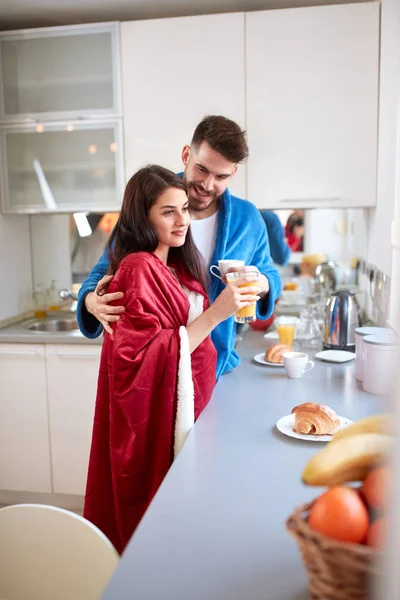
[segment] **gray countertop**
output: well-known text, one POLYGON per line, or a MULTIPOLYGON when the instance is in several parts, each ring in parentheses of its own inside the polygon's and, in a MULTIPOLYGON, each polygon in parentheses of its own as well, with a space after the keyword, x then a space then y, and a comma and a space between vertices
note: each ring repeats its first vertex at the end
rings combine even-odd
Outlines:
POLYGON ((237 347, 243 363, 232 372, 222 377, 217 385, 211 402, 199 418, 122 557, 119 565, 103 596, 104 600, 301 600, 307 599, 307 578, 297 546, 285 529, 285 521, 295 507, 314 498, 321 492, 321 488, 308 488, 301 481, 300 475, 308 459, 323 447, 323 443, 298 440, 281 435, 274 426, 277 420, 290 412, 295 405, 308 401, 327 403, 340 415, 356 420, 362 417, 387 410, 388 399, 364 392, 354 376, 354 362, 343 364, 316 362, 315 367, 300 380, 288 380, 283 369, 254 364, 252 357, 267 347, 262 334, 250 330, 237 347))
MULTIPOLYGON (((46 344, 102 344, 103 338, 103 334, 95 339, 89 339, 84 337, 79 330, 69 331, 50 332, 32 331, 26 327, 38 319, 31 318, 2 328, 0 328, 0 343, 46 344)), ((67 314, 70 319, 72 313, 57 312, 53 315, 49 314, 47 317, 48 320, 53 319, 62 318, 67 314)))

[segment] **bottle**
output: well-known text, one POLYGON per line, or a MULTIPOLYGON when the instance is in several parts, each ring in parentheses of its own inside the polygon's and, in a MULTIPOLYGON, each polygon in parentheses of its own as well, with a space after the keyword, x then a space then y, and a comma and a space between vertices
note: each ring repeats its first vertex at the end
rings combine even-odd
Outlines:
POLYGON ((45 318, 47 314, 46 307, 46 295, 42 288, 40 282, 35 288, 35 290, 32 295, 34 300, 34 318, 45 318))
POLYGON ((53 311, 60 310, 59 290, 57 289, 56 280, 52 280, 50 288, 47 290, 48 296, 48 303, 47 307, 49 311, 53 311))

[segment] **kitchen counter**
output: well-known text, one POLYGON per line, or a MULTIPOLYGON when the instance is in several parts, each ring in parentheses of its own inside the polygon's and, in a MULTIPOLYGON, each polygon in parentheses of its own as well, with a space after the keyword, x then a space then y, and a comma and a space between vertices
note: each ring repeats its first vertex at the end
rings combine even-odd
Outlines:
POLYGON ((335 409, 339 415, 355 420, 368 415, 387 411, 388 398, 365 393, 354 377, 355 363, 335 364, 317 361, 314 368, 297 381, 288 379, 283 368, 261 366, 253 362, 253 356, 267 348, 262 334, 249 330, 237 348, 243 363, 218 382, 210 404, 199 418, 122 557, 120 563, 103 596, 106 600, 307 600, 307 580, 298 547, 285 528, 285 520, 295 507, 316 497, 323 488, 309 488, 302 483, 300 475, 308 459, 325 445, 320 442, 303 441, 284 436, 276 430, 275 423, 296 405, 308 401, 323 402, 335 409))
MULTIPOLYGON (((95 339, 89 339, 83 336, 79 330, 51 332, 33 331, 28 329, 26 325, 39 320, 31 318, 2 328, 0 328, 0 343, 46 344, 102 344, 103 339, 102 335, 95 339)), ((47 320, 63 318, 66 313, 62 311, 60 312, 56 311, 53 315, 48 315, 47 320)), ((68 318, 73 318, 70 313, 68 313, 68 318)))

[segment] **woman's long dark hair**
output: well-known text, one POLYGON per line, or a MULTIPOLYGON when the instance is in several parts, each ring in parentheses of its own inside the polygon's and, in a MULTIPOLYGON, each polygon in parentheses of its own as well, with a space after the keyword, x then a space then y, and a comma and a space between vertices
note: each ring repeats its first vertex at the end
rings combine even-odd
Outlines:
MULTIPOLYGON (((126 186, 120 216, 108 241, 108 253, 110 265, 109 274, 115 273, 124 257, 131 253, 142 251, 153 253, 158 246, 158 238, 148 218, 149 211, 161 193, 170 188, 180 189, 187 193, 187 188, 183 181, 173 172, 157 165, 150 165, 141 169, 133 175, 126 186)), ((203 258, 194 243, 189 226, 184 243, 181 247, 169 248, 169 259, 179 264, 200 283, 206 290, 206 279, 203 258)))

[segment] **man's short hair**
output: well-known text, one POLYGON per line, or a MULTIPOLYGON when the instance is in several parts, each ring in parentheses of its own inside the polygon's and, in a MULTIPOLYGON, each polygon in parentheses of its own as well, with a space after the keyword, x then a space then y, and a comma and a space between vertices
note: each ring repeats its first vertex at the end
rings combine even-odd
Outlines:
POLYGON ((219 153, 229 161, 236 164, 245 161, 248 157, 249 150, 247 145, 246 132, 240 128, 238 124, 226 117, 211 115, 204 118, 195 129, 191 143, 197 150, 204 141, 208 143, 212 149, 219 153))

